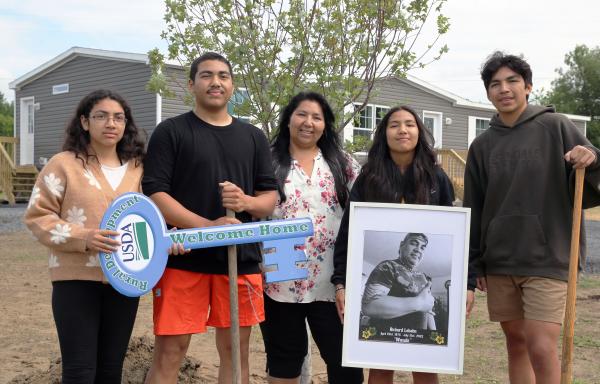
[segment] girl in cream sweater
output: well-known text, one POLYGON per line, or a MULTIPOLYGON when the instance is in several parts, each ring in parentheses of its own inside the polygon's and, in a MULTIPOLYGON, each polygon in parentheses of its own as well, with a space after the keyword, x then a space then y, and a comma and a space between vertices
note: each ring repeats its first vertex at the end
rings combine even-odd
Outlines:
POLYGON ((112 252, 120 243, 109 236, 117 236, 118 232, 98 229, 104 212, 116 196, 126 192, 139 192, 144 150, 143 131, 136 127, 130 107, 122 97, 108 90, 97 90, 82 99, 66 129, 63 151, 52 158, 39 174, 24 219, 26 224, 38 240, 48 248, 50 277, 52 281, 52 307, 62 355, 62 383, 120 383, 123 361, 135 319, 139 299, 123 296, 106 283, 98 258, 98 252, 112 252))

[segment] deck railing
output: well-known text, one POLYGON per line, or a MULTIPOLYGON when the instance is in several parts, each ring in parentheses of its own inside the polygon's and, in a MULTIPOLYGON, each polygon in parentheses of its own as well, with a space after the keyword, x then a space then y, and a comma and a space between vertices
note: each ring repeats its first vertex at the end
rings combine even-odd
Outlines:
POLYGON ((466 155, 466 151, 459 151, 452 149, 438 149, 437 152, 438 162, 449 177, 452 182, 455 192, 456 199, 464 200, 464 175, 466 160, 462 157, 466 155), (464 152, 465 154, 461 156, 464 152))
POLYGON ((17 140, 13 137, 0 137, 0 188, 6 198, 11 204, 15 204, 15 197, 13 193, 13 175, 15 170, 14 157, 14 151, 17 140))

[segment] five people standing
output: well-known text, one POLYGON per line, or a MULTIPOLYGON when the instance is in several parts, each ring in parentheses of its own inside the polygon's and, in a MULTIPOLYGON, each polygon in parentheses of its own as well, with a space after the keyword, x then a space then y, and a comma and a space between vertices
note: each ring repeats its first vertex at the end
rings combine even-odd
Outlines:
MULTIPOLYGON (((99 266, 98 252, 112 252, 119 245, 117 232, 98 229, 103 212, 118 194, 142 189, 158 206, 170 227, 191 228, 242 223, 269 217, 280 219, 310 217, 316 231, 305 243, 309 279, 264 284, 259 265, 262 259, 258 244, 237 245, 241 357, 243 383, 249 382, 249 340, 252 326, 261 323, 270 383, 297 383, 308 344, 306 321, 326 364, 330 383, 362 383, 363 370, 341 366, 349 215, 350 201, 364 201, 451 206, 455 198, 451 181, 437 163, 431 134, 415 111, 406 105, 390 109, 378 125, 363 170, 351 156, 343 151, 334 125, 334 112, 321 94, 303 91, 292 98, 281 114, 279 128, 271 146, 261 130, 231 116, 226 109, 234 90, 232 65, 221 55, 209 52, 197 58, 191 65, 188 86, 195 99, 194 110, 159 123, 151 138, 144 159, 144 143, 126 101, 112 91, 94 91, 81 101, 67 129, 63 149, 41 170, 24 219, 37 238, 49 248, 53 312, 58 332, 63 364, 63 383, 87 382, 120 383, 123 360, 137 311, 138 299, 124 297, 108 286, 99 266), (225 216, 226 208, 236 212, 235 218, 225 216)), ((572 209, 571 175, 574 168, 588 168, 584 204, 600 204, 598 149, 592 146, 567 118, 550 108, 528 105, 532 84, 531 68, 521 57, 495 52, 483 66, 481 74, 489 99, 497 110, 488 130, 474 140, 469 150, 465 174, 465 207, 471 207, 470 272, 467 314, 472 309, 475 288, 488 292, 489 319, 500 322, 506 338, 511 383, 558 383, 560 375, 557 344, 564 311, 572 209)), ((206 326, 216 327, 216 347, 220 357, 219 383, 231 382, 232 368, 226 247, 186 251, 173 249, 163 276, 153 291, 155 348, 147 383, 176 383, 178 370, 194 333, 206 332, 206 326)), ((363 298, 363 311, 387 319, 416 315, 423 316, 423 325, 435 327, 432 315, 433 302, 426 275, 416 271, 412 254, 421 254, 428 241, 424 234, 408 234, 400 246, 400 258, 380 265, 363 298), (399 274, 403 281, 421 280, 412 296, 395 294, 399 274)), ((392 383, 393 371, 370 369, 369 383, 392 383)), ((438 383, 437 374, 413 372, 414 383, 438 383)))

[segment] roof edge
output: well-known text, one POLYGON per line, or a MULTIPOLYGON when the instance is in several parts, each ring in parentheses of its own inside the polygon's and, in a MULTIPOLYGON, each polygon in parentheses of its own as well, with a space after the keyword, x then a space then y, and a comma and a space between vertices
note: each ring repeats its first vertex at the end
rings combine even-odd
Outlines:
POLYGON ((77 47, 75 46, 62 53, 9 83, 9 89, 18 89, 32 81, 38 78, 78 56, 83 56, 104 58, 127 61, 146 63, 148 62, 148 58, 146 54, 131 53, 127 52, 105 50, 89 48, 77 47))
MULTIPOLYGON (((410 74, 406 74, 406 78, 394 77, 400 80, 407 80, 427 92, 452 102, 454 106, 480 109, 484 110, 488 110, 492 112, 496 112, 496 108, 491 104, 470 101, 455 94, 438 87, 410 74)), ((591 121, 591 116, 586 116, 557 112, 565 116, 571 120, 582 121, 591 121)))

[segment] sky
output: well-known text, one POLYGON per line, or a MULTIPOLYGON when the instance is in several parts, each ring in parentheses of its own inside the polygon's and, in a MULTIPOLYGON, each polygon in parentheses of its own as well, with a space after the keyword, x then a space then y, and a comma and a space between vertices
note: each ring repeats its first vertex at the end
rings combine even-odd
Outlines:
MULTIPOLYGON (((593 0, 571 0, 567 2, 555 0, 448 0, 442 12, 451 19, 450 31, 439 41, 451 49, 439 60, 422 69, 411 71, 412 75, 471 101, 486 102, 486 95, 479 76, 480 66, 488 55, 497 50, 524 55, 532 67, 534 90, 550 88, 552 80, 557 77, 556 69, 564 66, 564 56, 579 44, 585 44, 591 47, 600 45, 600 2, 593 0)), ((14 91, 8 89, 8 83, 74 46, 139 53, 145 53, 156 46, 164 53, 168 47, 159 35, 164 28, 164 0, 88 0, 0 0, 0 91, 10 100, 14 100, 14 91)), ((425 35, 422 41, 426 42, 432 37, 425 35)))

